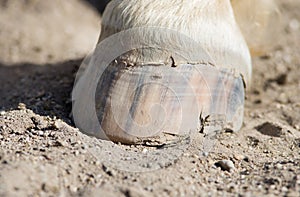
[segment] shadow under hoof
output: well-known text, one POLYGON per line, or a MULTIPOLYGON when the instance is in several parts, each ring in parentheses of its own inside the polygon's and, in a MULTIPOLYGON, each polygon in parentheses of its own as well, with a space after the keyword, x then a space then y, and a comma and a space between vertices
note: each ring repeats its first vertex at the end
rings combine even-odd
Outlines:
POLYGON ((73 88, 73 83, 78 69, 83 59, 78 59, 69 61, 52 64, 38 65, 36 64, 24 63, 13 65, 6 65, 0 62, 0 109, 7 110, 17 109, 19 103, 24 103, 28 109, 32 110, 39 115, 54 116, 60 118, 69 123, 71 123, 71 119, 69 116, 72 107, 71 96, 71 92, 73 88))

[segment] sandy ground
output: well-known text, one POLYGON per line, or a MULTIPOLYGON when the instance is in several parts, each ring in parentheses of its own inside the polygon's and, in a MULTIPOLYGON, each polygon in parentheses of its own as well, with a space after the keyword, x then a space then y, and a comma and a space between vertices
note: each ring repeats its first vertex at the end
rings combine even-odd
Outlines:
POLYGON ((25 6, 9 4, 24 1, 10 1, 0 0, 0 85, 0 196, 159 196, 219 196, 223 195, 234 196, 300 196, 300 56, 299 52, 300 40, 300 2, 296 0, 282 1, 281 5, 283 26, 282 35, 276 46, 268 56, 253 59, 254 71, 252 88, 247 95, 243 128, 237 133, 225 132, 218 135, 216 140, 211 141, 215 143, 208 155, 203 155, 203 141, 207 143, 201 133, 193 139, 184 139, 173 146, 127 146, 99 140, 84 135, 75 128, 69 115, 71 111, 71 101, 70 97, 76 72, 84 56, 95 44, 98 36, 100 18, 90 8, 74 0, 72 6, 68 3, 62 3, 52 12, 44 10, 53 9, 53 3, 68 1, 26 1, 25 6), (70 27, 65 30, 64 23, 70 27), (225 161, 224 165, 219 161, 225 161))

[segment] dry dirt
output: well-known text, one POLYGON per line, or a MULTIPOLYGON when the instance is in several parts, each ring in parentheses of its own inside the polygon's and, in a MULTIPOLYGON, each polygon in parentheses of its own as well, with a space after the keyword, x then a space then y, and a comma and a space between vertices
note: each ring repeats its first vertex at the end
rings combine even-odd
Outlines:
POLYGON ((83 57, 96 42, 99 31, 99 18, 92 9, 74 0, 72 6, 66 1, 10 1, 0 0, 0 83, 0 196, 181 196, 219 196, 223 195, 234 196, 300 196, 300 56, 299 52, 300 40, 300 0, 281 1, 283 28, 277 45, 268 56, 253 59, 254 71, 252 89, 248 91, 245 109, 244 127, 237 133, 225 132, 218 135, 214 145, 208 154, 203 154, 202 145, 203 137, 201 133, 193 139, 185 139, 173 146, 127 146, 99 140, 84 135, 75 128, 69 115, 71 111, 71 101, 70 96, 76 71, 80 65, 83 57), (59 2, 60 6, 56 7, 52 5, 59 2), (70 27, 65 29, 64 22, 70 27), (222 160, 226 160, 227 164, 223 165, 222 160))

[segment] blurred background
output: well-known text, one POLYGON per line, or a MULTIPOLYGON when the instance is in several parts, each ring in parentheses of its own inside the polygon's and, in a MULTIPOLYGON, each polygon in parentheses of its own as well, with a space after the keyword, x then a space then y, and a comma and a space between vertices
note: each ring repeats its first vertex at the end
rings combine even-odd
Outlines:
POLYGON ((83 57, 92 51, 100 34, 101 14, 109 0, 53 0, 49 1, 39 0, 0 0, 0 63, 7 65, 23 63, 30 63, 41 64, 59 62, 75 59, 83 57))

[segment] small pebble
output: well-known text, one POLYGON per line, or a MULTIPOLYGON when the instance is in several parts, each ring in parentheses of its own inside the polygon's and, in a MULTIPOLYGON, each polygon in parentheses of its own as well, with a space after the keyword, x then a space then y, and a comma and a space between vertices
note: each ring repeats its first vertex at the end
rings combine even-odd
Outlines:
POLYGON ((271 190, 275 190, 276 189, 276 185, 271 185, 270 188, 271 190))
POLYGON ((279 169, 283 169, 283 165, 279 163, 277 165, 276 163, 276 168, 279 169))
POLYGON ((74 153, 75 156, 78 156, 80 153, 77 149, 74 153))
POLYGON ((144 154, 146 154, 148 151, 148 149, 144 148, 142 152, 144 154))
POLYGON ((59 129, 63 126, 62 125, 61 121, 55 121, 53 125, 55 129, 59 129))
MULTIPOLYGON (((285 63, 290 64, 292 63, 292 56, 290 55, 284 55, 283 58, 282 58, 285 63)), ((287 70, 282 71, 284 70, 283 69, 280 71, 283 72, 287 70)))
POLYGON ((187 153, 182 154, 186 157, 190 157, 190 155, 191 154, 187 153))
MULTIPOLYGON (((101 162, 97 160, 95 163, 96 166, 100 166, 101 164, 101 162)), ((102 176, 101 173, 100 176, 102 176)), ((98 176, 99 176, 99 175, 98 174, 98 176)))
POLYGON ((37 131, 33 129, 31 129, 30 132, 35 135, 38 134, 38 131, 37 131))
POLYGON ((26 105, 23 103, 19 103, 18 105, 18 109, 21 110, 26 110, 26 105))
POLYGON ((263 190, 263 186, 262 185, 258 185, 257 188, 261 190, 262 188, 263 190))
POLYGON ((243 155, 238 154, 234 155, 234 158, 239 161, 246 159, 245 158, 245 156, 243 155))
POLYGON ((0 115, 2 116, 6 114, 6 112, 2 110, 1 112, 0 110, 0 115))
POLYGON ((78 190, 79 189, 75 186, 70 186, 69 188, 72 193, 76 193, 78 190))
POLYGON ((214 165, 221 167, 222 170, 231 172, 232 171, 235 169, 234 163, 230 160, 222 160, 218 162, 214 165))
POLYGON ((300 24, 298 20, 296 19, 292 19, 289 24, 290 29, 294 31, 298 30, 300 28, 300 24))
POLYGON ((283 104, 284 104, 288 103, 289 99, 287 95, 285 93, 281 93, 281 95, 280 93, 276 100, 280 103, 283 104))
POLYGON ((193 154, 192 157, 196 159, 200 158, 199 157, 197 154, 193 154))
POLYGON ((40 136, 44 136, 44 132, 40 130, 39 132, 38 130, 38 135, 40 136))
POLYGON ((51 131, 48 136, 51 137, 55 137, 56 136, 56 132, 52 131, 51 131))
POLYGON ((288 188, 286 187, 282 187, 281 190, 283 192, 288 192, 288 188))
POLYGON ((61 140, 57 140, 56 143, 59 147, 60 146, 67 147, 68 145, 69 144, 65 141, 61 140))

